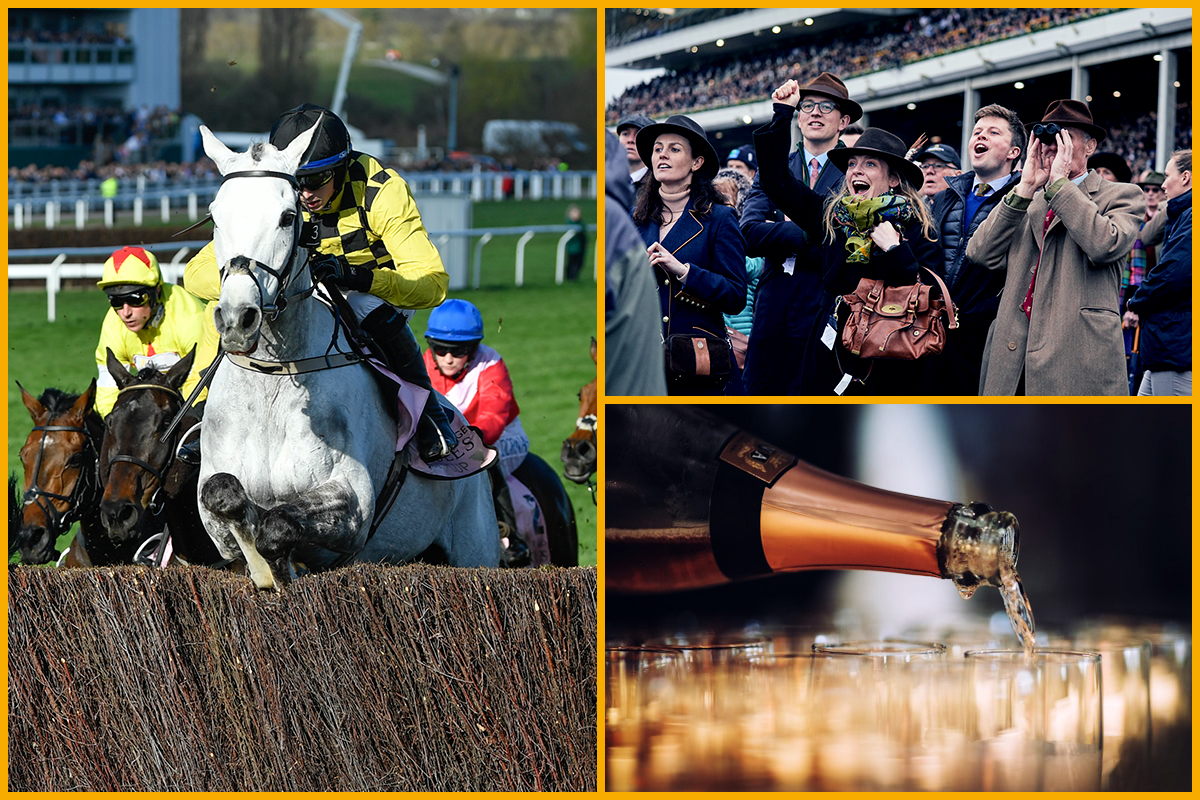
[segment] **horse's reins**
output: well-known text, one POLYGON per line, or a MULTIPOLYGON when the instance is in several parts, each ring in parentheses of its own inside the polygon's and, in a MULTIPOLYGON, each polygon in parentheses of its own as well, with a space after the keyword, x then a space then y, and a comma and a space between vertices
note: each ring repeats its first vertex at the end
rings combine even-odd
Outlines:
POLYGON ((46 514, 52 538, 56 538, 66 531, 73 523, 81 519, 83 507, 87 498, 86 492, 95 492, 99 487, 98 460, 96 447, 89 430, 85 427, 60 425, 35 426, 32 430, 43 432, 34 466, 31 486, 22 496, 22 505, 34 503, 46 514), (83 434, 84 438, 83 454, 91 459, 91 471, 86 464, 80 467, 79 476, 70 494, 64 495, 46 491, 37 485, 48 432, 70 432, 83 434), (68 503, 67 512, 60 515, 55 506, 43 498, 68 503))
MULTIPOLYGON (((276 278, 280 283, 279 295, 283 293, 292 279, 298 262, 302 259, 307 260, 307 244, 316 242, 319 238, 316 222, 302 223, 302 211, 298 194, 299 184, 295 176, 288 173, 269 170, 244 170, 223 176, 222 185, 227 180, 243 177, 267 177, 285 180, 297 191, 293 224, 293 240, 296 244, 285 266, 279 271, 268 265, 244 256, 235 257, 221 271, 221 282, 231 273, 246 274, 254 281, 259 294, 260 304, 264 294, 261 284, 254 272, 255 267, 261 268, 276 278)), ((174 432, 199 395, 210 383, 220 361, 227 355, 224 350, 218 350, 216 357, 202 375, 200 380, 164 433, 160 437, 159 442, 164 444, 174 432)), ((286 308, 289 298, 303 299, 313 292, 315 286, 290 296, 280 296, 276 306, 259 306, 264 314, 270 313, 273 319, 286 308)), ((174 235, 180 235, 212 220, 211 213, 203 219, 174 235)))

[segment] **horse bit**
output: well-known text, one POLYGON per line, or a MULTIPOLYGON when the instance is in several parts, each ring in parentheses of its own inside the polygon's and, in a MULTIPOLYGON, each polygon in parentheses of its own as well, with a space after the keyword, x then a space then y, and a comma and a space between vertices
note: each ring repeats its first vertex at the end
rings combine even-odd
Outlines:
MULTIPOLYGON (((597 429, 598 419, 596 414, 589 414, 582 417, 578 418, 576 424, 577 430, 587 431, 589 435, 588 441, 594 449, 598 449, 597 434, 597 429)), ((595 506, 597 503, 597 497, 596 493, 597 487, 593 472, 587 479, 586 485, 595 506)))

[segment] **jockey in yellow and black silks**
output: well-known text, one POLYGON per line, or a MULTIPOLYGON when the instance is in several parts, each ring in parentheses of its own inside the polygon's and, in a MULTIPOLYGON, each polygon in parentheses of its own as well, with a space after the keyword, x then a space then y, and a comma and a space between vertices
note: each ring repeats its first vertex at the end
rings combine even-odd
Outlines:
MULTIPOLYGON (((271 128, 270 143, 281 150, 315 124, 319 126, 296 172, 304 216, 317 223, 321 240, 313 259, 314 280, 325 276, 343 289, 364 330, 378 344, 391 369, 403 379, 432 392, 417 427, 417 444, 423 458, 429 461, 449 455, 457 441, 449 419, 433 393, 417 341, 407 324, 413 309, 436 307, 445 299, 449 280, 439 254, 429 237, 407 183, 394 170, 383 167, 374 157, 353 150, 344 122, 327 109, 307 103, 282 114, 271 128)), ((188 263, 185 281, 189 290, 206 299, 216 299, 220 293, 219 269, 210 243, 188 263)))

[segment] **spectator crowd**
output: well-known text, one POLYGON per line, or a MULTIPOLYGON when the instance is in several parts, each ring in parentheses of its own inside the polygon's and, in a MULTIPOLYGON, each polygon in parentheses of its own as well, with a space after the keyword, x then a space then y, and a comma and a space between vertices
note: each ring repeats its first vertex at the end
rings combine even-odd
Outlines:
POLYGON ((817 74, 833 64, 844 65, 843 78, 889 69, 947 53, 1103 14, 1116 9, 1046 8, 982 9, 930 9, 906 18, 881 20, 855 29, 853 33, 816 37, 801 44, 755 55, 706 61, 693 69, 676 71, 631 88, 611 103, 606 112, 606 123, 611 126, 625 114, 634 111, 654 117, 669 113, 688 113, 705 109, 730 106, 761 99, 791 75, 817 74))

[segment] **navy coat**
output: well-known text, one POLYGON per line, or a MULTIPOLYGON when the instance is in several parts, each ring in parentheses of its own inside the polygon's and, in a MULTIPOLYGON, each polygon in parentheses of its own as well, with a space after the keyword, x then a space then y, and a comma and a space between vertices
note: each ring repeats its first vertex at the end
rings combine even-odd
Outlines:
POLYGON ((947 188, 933 197, 932 214, 944 256, 941 273, 947 284, 958 314, 959 328, 947 331, 946 345, 942 353, 926 358, 928 393, 936 395, 977 395, 987 334, 999 308, 999 297, 1006 281, 1002 271, 986 269, 964 259, 968 241, 1006 194, 1014 188, 1021 177, 1018 169, 1006 185, 984 199, 971 220, 964 220, 967 195, 971 192, 975 174, 971 172, 946 178, 947 188))
POLYGON ((1191 240, 1192 195, 1189 191, 1168 202, 1165 238, 1158 263, 1150 270, 1136 290, 1129 303, 1130 309, 1139 315, 1141 329, 1140 344, 1140 368, 1146 371, 1191 371, 1191 307, 1192 301, 1191 240))
MULTIPOLYGON (((675 223, 662 243, 678 260, 691 266, 683 282, 659 267, 654 267, 661 309, 663 339, 672 334, 705 335, 722 339, 726 337, 723 314, 734 314, 744 309, 746 298, 745 245, 734 212, 726 206, 715 204, 705 216, 697 213, 690 198, 682 217, 675 223)), ((658 241, 658 225, 650 223, 637 226, 646 247, 658 241)))
MULTIPOLYGON (((765 257, 766 262, 757 287, 743 381, 746 395, 793 395, 801 393, 802 355, 816 320, 827 313, 820 276, 815 270, 797 267, 790 276, 783 269, 784 261, 791 256, 799 261, 820 262, 820 251, 794 221, 776 220, 780 215, 761 189, 761 170, 756 175, 742 212, 741 223, 748 255, 765 257)), ((829 161, 817 179, 816 194, 825 196, 839 190, 845 174, 829 161)), ((802 150, 795 150, 788 156, 787 169, 796 180, 808 184, 809 174, 802 150)))

